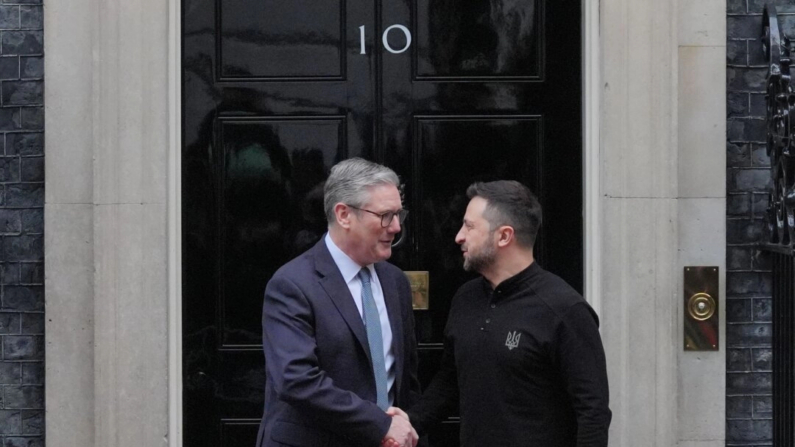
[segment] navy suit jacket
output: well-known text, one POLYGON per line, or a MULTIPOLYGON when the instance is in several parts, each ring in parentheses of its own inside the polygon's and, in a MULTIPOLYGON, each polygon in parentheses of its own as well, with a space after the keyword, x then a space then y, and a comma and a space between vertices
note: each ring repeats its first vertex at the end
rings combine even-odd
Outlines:
MULTIPOLYGON (((266 366, 266 378, 264 412, 258 435, 257 447, 305 446, 345 446, 378 447, 392 420, 376 404, 376 388, 365 327, 351 294, 322 238, 316 245, 278 270, 267 284, 263 307, 263 343, 266 366)), ((419 398, 419 383, 416 377, 417 359, 410 285, 403 271, 386 262, 378 262, 375 267, 384 295, 393 337, 395 378, 393 394, 395 407, 407 408, 419 398)))

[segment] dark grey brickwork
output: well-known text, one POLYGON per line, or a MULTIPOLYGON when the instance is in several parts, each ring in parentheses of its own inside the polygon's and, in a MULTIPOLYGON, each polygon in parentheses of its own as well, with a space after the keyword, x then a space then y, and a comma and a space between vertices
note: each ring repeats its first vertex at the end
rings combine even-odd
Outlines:
POLYGON ((0 447, 44 447, 44 330, 43 213, 44 195, 43 28, 41 0, 0 0, 0 447))
MULTIPOLYGON (((767 0, 727 0, 727 114, 727 267, 726 300, 727 340, 727 375, 726 426, 727 446, 772 446, 772 416, 771 285, 769 259, 754 246, 763 238, 765 212, 767 205, 767 186, 770 178, 769 159, 766 154, 764 83, 767 71, 760 40, 763 5, 767 0)), ((795 36, 795 0, 777 0, 776 3, 783 31, 795 36)))

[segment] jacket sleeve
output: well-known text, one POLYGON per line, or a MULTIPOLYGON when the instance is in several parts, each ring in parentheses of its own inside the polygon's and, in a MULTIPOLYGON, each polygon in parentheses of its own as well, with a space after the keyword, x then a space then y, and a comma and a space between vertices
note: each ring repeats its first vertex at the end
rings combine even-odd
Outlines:
POLYGON ((568 395, 576 414, 577 424, 577 447, 608 447, 608 430, 612 415, 609 406, 609 394, 605 355, 598 328, 598 320, 592 309, 585 302, 573 305, 562 318, 557 327, 557 346, 556 353, 568 395))
POLYGON ((346 437, 360 445, 379 445, 389 428, 392 419, 374 403, 362 399, 354 393, 335 386, 331 378, 320 368, 318 359, 315 353, 317 348, 314 327, 315 316, 307 298, 300 288, 288 278, 277 274, 271 279, 266 288, 263 309, 263 346, 268 377, 279 399, 289 404, 320 426, 329 431, 346 437))

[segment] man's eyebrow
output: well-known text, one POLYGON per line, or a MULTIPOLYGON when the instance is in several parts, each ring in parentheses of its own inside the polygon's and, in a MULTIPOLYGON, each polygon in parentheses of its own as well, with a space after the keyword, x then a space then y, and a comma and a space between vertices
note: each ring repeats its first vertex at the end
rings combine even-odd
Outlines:
POLYGON ((403 211, 404 208, 400 207, 402 208, 394 209, 388 209, 383 211, 379 211, 380 214, 382 214, 390 212, 395 213, 400 213, 398 212, 403 211))

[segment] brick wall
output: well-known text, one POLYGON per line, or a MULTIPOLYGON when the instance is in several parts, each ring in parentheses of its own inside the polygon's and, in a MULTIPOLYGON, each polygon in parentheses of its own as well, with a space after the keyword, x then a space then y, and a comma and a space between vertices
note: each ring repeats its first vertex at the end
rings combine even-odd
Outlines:
MULTIPOLYGON (((765 144, 766 136, 764 87, 767 68, 760 40, 763 7, 766 0, 727 0, 727 114, 727 272, 726 299, 727 339, 727 387, 726 426, 727 446, 755 446, 772 445, 772 416, 771 287, 769 258, 754 247, 763 239, 768 195, 767 190, 770 174, 765 144)), ((783 31, 795 36, 795 0, 777 1, 783 31)))
POLYGON ((43 25, 41 0, 0 0, 0 273, 0 390, 0 436, 3 447, 42 447, 44 443, 44 371, 43 212, 44 196, 43 25))

